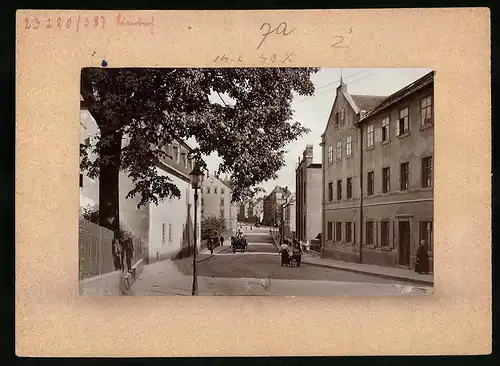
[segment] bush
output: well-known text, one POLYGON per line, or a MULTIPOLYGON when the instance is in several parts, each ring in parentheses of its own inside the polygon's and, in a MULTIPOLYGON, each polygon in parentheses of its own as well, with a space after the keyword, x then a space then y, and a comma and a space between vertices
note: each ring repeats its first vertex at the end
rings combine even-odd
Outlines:
POLYGON ((202 219, 201 226, 201 241, 210 238, 214 238, 219 237, 223 234, 226 229, 226 222, 224 218, 217 218, 213 216, 202 219))

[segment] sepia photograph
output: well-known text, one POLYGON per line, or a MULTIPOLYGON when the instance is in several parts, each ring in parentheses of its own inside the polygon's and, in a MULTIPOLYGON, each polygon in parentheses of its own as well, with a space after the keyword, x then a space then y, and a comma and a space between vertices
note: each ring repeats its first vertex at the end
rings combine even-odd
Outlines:
POLYGON ((101 67, 82 68, 80 95, 80 149, 79 279, 81 295, 142 296, 405 296, 432 295, 435 269, 433 232, 434 212, 434 71, 429 68, 110 68, 104 60, 101 67))

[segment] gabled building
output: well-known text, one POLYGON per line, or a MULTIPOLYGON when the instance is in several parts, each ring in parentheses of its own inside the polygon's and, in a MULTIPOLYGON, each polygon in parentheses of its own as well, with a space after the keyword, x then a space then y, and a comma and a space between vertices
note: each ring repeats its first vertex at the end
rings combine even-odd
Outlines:
POLYGON ((272 226, 279 225, 282 221, 282 206, 286 201, 286 200, 291 194, 287 187, 281 187, 277 185, 269 195, 264 198, 263 207, 263 221, 265 225, 272 226))
MULTIPOLYGON (((191 188, 189 174, 192 169, 192 162, 188 159, 188 155, 191 150, 190 146, 183 141, 173 141, 172 143, 161 147, 171 157, 159 159, 155 169, 159 175, 168 176, 181 192, 181 197, 166 199, 157 204, 149 203, 137 209, 140 199, 140 195, 130 198, 126 198, 127 193, 135 186, 124 170, 119 172, 119 212, 121 225, 131 233, 140 242, 143 259, 147 262, 168 259, 180 255, 185 255, 189 251, 193 254, 194 238, 194 193, 191 188)), ((99 179, 91 179, 81 171, 80 176, 80 208, 89 208, 93 210, 98 210, 99 196, 99 179)), ((80 134, 81 144, 89 145, 94 143, 90 139, 99 130, 96 122, 88 110, 85 102, 81 98, 81 127, 80 134)), ((197 247, 200 247, 200 225, 198 224, 198 240, 197 247)), ((126 146, 128 138, 124 138, 122 145, 126 146)), ((198 223, 201 217, 198 210, 198 223)))
POLYGON ((213 216, 219 218, 224 218, 226 222, 226 229, 235 230, 238 212, 238 204, 232 203, 232 183, 227 179, 218 178, 215 171, 212 175, 208 172, 207 177, 203 180, 201 192, 201 212, 202 218, 213 216))
POLYGON ((324 134, 322 136, 322 158, 323 180, 322 187, 323 195, 322 244, 324 256, 340 260, 359 262, 359 240, 355 229, 359 203, 359 131, 356 125, 361 117, 384 100, 385 96, 354 95, 348 94, 347 85, 341 83, 336 91, 336 95, 324 134))
POLYGON ((387 97, 350 98, 345 85, 339 86, 329 122, 322 138, 324 171, 323 178, 323 256, 341 260, 389 266, 401 266, 413 269, 417 247, 421 239, 427 242, 432 265, 433 199, 433 186, 434 112, 433 103, 434 73, 431 72, 413 83, 387 97), (369 102, 364 106, 359 106, 358 101, 369 102))
POLYGON ((283 223, 282 236, 285 238, 296 239, 296 194, 291 194, 283 205, 283 223))

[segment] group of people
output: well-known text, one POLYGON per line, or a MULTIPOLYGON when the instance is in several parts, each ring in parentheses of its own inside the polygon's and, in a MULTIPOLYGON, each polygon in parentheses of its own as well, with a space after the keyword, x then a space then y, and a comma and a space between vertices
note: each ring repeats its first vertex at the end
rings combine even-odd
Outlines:
POLYGON ((131 265, 133 257, 134 249, 133 241, 131 239, 121 240, 115 237, 112 243, 112 252, 115 269, 123 271, 125 270, 125 262, 127 266, 127 271, 131 270, 132 265, 131 265))
POLYGON ((223 235, 219 236, 221 237, 209 238, 208 241, 207 246, 211 254, 212 256, 214 248, 220 245, 221 246, 223 245, 224 239, 223 235))
POLYGON ((279 249, 279 253, 281 254, 281 265, 290 265, 290 260, 292 257, 296 261, 298 266, 300 266, 301 259, 302 255, 302 249, 300 243, 297 239, 284 238, 282 243, 279 249))

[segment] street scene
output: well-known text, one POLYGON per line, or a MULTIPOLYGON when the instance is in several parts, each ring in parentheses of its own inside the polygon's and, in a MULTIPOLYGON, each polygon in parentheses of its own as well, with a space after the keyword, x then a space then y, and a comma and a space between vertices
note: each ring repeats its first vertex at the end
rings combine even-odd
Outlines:
MULTIPOLYGON (((314 254, 304 255, 300 267, 280 266, 280 255, 268 227, 259 227, 243 226, 244 235, 248 237, 248 251, 233 253, 231 245, 224 245, 216 249, 212 255, 206 250, 200 254, 197 266, 199 290, 200 295, 217 296, 227 296, 231 295, 242 296, 327 296, 368 295, 372 296, 397 295, 411 295, 429 293, 432 286, 428 283, 417 283, 401 278, 386 278, 335 268, 333 264, 315 262, 314 254)), ((193 268, 190 259, 160 262, 148 267, 126 293, 130 296, 138 296, 191 295, 193 268)))
POLYGON ((432 294, 434 278, 433 201, 434 167, 434 70, 425 69, 254 68, 125 69, 127 68, 82 68, 80 99, 80 177, 79 266, 80 294, 122 296, 379 296, 432 294))

